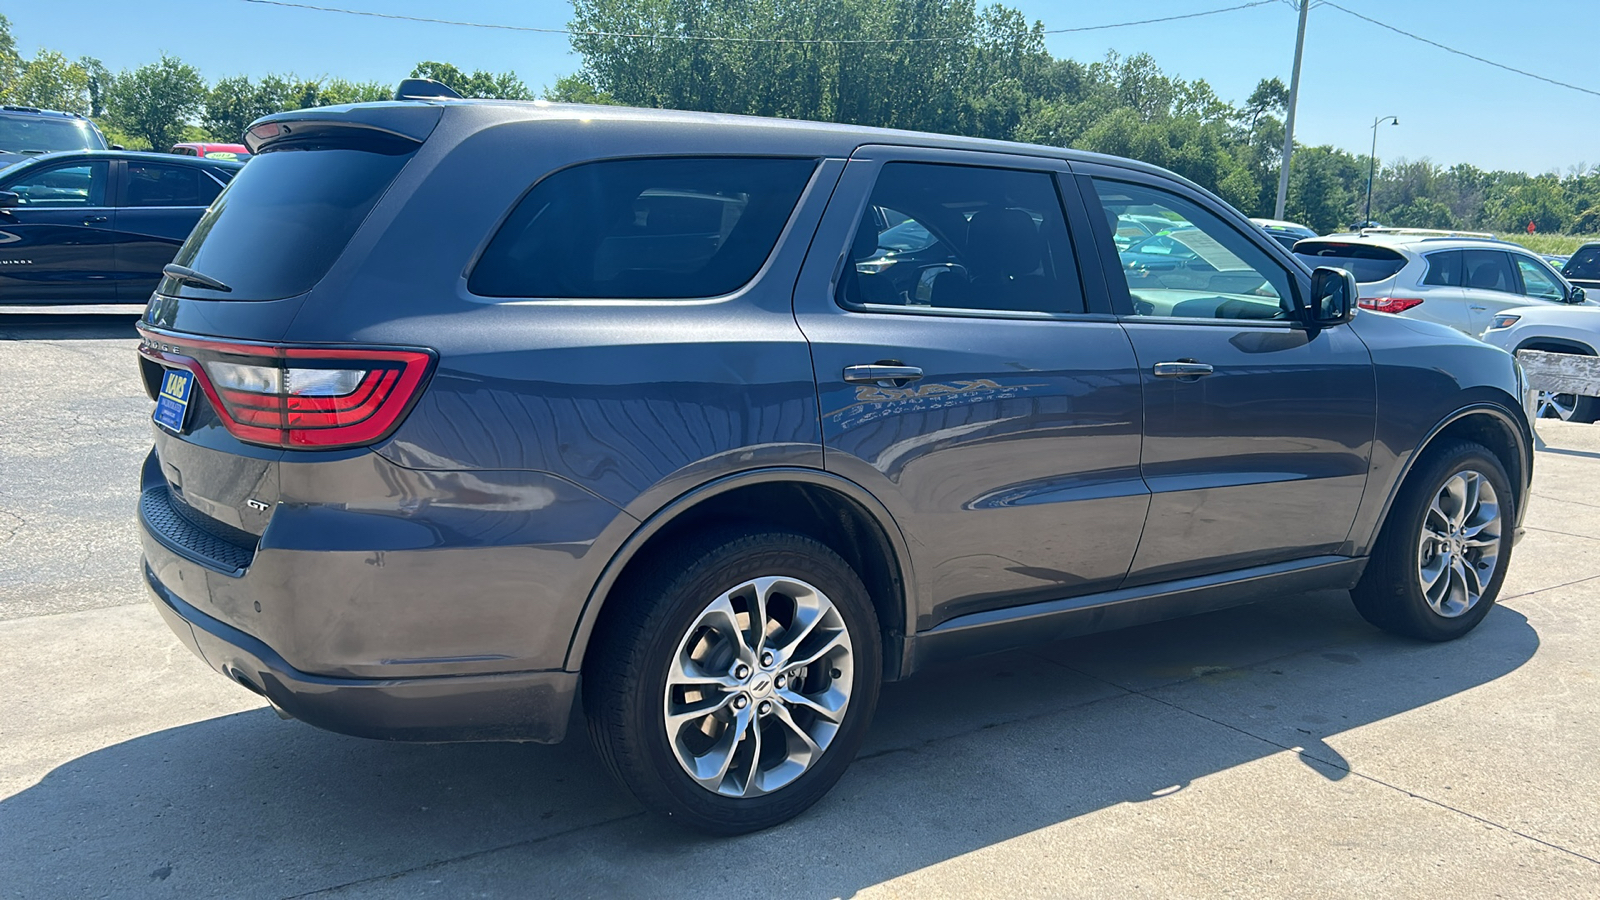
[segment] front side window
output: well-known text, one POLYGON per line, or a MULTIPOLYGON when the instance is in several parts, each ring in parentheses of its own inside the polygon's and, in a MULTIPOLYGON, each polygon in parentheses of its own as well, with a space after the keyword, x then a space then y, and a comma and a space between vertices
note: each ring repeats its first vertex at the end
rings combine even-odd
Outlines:
POLYGON ((107 162, 95 161, 32 170, 6 185, 4 189, 18 194, 18 208, 67 208, 104 206, 109 169, 107 162))
POLYGON ((469 278, 469 291, 485 297, 661 299, 709 298, 729 293, 748 283, 767 259, 814 170, 815 160, 776 158, 668 158, 593 162, 557 172, 537 184, 519 203, 491 241, 469 278))
POLYGON ((127 166, 127 194, 121 205, 133 207, 169 207, 206 206, 220 193, 220 186, 195 167, 129 162, 127 166))
POLYGON ((1437 286, 1461 287, 1463 283, 1462 264, 1462 251, 1454 250, 1430 254, 1426 257, 1427 271, 1423 284, 1437 286))
POLYGON ((1525 295, 1545 300, 1560 301, 1565 298, 1565 290, 1545 267, 1532 259, 1514 254, 1515 263, 1520 272, 1525 295))
POLYGON ((851 243, 850 262, 839 283, 837 299, 843 306, 869 309, 886 307, 1058 314, 1084 312, 1085 302, 1053 176, 1047 173, 958 165, 899 162, 884 165, 851 243), (894 217, 874 216, 874 210, 893 210, 894 217), (896 216, 904 221, 887 224, 896 216))
POLYGON ((1472 290, 1484 290, 1511 293, 1516 293, 1514 275, 1506 252, 1493 250, 1468 250, 1463 252, 1464 286, 1472 290))
POLYGON ((1268 253, 1213 213, 1190 200, 1164 190, 1096 178, 1094 183, 1107 221, 1111 228, 1134 211, 1163 218, 1173 224, 1169 231, 1119 250, 1118 257, 1137 316, 1219 319, 1287 319, 1295 312, 1288 272, 1272 260, 1268 253))

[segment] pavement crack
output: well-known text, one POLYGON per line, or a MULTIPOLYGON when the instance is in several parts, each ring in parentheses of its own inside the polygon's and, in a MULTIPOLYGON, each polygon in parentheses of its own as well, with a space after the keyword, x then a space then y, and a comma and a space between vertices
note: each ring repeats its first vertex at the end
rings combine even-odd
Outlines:
POLYGON ((1578 534, 1569 532, 1552 529, 1542 528, 1535 526, 1524 526, 1530 531, 1534 531, 1571 537, 1589 541, 1600 541, 1600 537, 1589 535, 1578 534))
POLYGON ((1495 602, 1500 605, 1509 600, 1535 596, 1539 594, 1572 586, 1600 579, 1600 575, 1594 575, 1559 584, 1527 591, 1521 593, 1497 598, 1495 602))
POLYGON ((286 895, 280 900, 300 900, 343 890, 361 885, 383 881, 454 863, 467 861, 507 850, 539 844, 558 838, 645 816, 643 810, 627 814, 537 837, 511 842, 450 857, 434 860, 414 866, 382 874, 365 877, 292 895, 286 895))
POLYGON ((1568 499, 1541 493, 1533 492, 1530 496, 1549 501, 1577 505, 1589 508, 1600 509, 1600 504, 1568 499))

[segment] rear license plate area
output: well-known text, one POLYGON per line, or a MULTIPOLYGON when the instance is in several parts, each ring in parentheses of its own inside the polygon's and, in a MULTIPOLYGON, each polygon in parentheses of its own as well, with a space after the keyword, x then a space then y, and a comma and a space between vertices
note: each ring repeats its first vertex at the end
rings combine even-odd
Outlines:
POLYGON ((181 433, 185 425, 194 386, 194 373, 183 369, 167 369, 163 374, 152 419, 159 425, 175 433, 181 433))

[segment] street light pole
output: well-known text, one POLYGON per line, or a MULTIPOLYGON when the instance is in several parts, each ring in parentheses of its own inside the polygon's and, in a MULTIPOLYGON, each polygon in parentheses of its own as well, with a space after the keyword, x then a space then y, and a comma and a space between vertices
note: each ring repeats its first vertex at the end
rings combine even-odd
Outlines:
POLYGON ((1310 0, 1300 0, 1298 29, 1285 122, 1286 129, 1275 208, 1274 219, 1284 220, 1291 159, 1293 149, 1294 129, 1304 41, 1310 0))
POLYGON ((1397 127, 1399 123, 1397 116, 1387 116, 1385 117, 1375 118, 1372 128, 1373 134, 1371 151, 1369 155, 1369 175, 1366 198, 1365 211, 1362 224, 1363 229, 1371 220, 1371 203, 1375 166, 1376 137, 1379 125, 1389 120, 1397 127))

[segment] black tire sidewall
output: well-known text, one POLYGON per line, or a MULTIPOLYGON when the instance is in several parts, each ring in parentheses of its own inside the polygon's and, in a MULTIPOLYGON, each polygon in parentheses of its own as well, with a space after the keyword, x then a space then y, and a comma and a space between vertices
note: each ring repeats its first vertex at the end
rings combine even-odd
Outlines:
POLYGON ((843 774, 863 742, 876 706, 882 667, 878 626, 871 602, 859 578, 839 556, 816 540, 795 533, 742 534, 718 545, 684 569, 659 595, 661 618, 649 632, 642 634, 637 682, 624 698, 627 729, 644 753, 621 773, 628 786, 648 805, 699 829, 720 834, 737 834, 768 827, 800 813, 821 798, 843 774), (792 783, 772 793, 752 798, 723 797, 703 788, 682 769, 667 738, 662 707, 668 667, 686 633, 710 600, 752 577, 785 575, 808 582, 829 598, 843 618, 851 639, 855 682, 845 719, 821 758, 792 783))
POLYGON ((1397 515, 1379 538, 1387 543, 1375 561, 1378 570, 1368 572, 1381 583, 1362 586, 1383 596, 1380 626, 1427 641, 1444 641, 1459 638, 1477 626, 1494 605, 1510 563, 1514 534, 1516 498, 1502 463, 1486 448, 1472 442, 1461 442, 1445 448, 1423 464, 1425 468, 1404 489, 1397 503, 1397 515), (1431 500, 1450 477, 1469 468, 1489 479, 1501 508, 1502 529, 1495 571, 1474 607, 1459 617, 1447 618, 1433 611, 1426 601, 1416 563, 1417 546, 1431 500))

